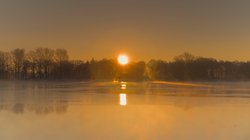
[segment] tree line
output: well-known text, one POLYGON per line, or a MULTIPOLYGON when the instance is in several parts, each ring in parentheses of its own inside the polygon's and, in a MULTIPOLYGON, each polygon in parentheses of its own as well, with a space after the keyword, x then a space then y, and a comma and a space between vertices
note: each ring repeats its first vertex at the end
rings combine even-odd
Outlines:
POLYGON ((0 51, 0 79, 11 80, 87 80, 116 80, 137 81, 152 80, 175 81, 192 81, 196 80, 199 81, 222 80, 250 80, 250 62, 228 61, 221 61, 211 58, 197 57, 189 53, 184 53, 175 57, 173 61, 151 60, 147 63, 143 61, 137 62, 130 62, 127 66, 122 66, 117 63, 116 59, 107 59, 97 60, 93 59, 89 61, 75 60, 70 60, 68 54, 67 50, 63 49, 38 48, 28 52, 24 49, 17 48, 9 52, 4 52, 0 51))
POLYGON ((172 62, 168 62, 160 60, 150 60, 147 65, 149 79, 153 80, 157 80, 190 81, 243 81, 250 80, 250 63, 249 61, 245 62, 233 61, 219 61, 213 58, 196 57, 189 53, 183 53, 182 55, 176 56, 172 62))
POLYGON ((120 66, 115 59, 107 59, 97 60, 93 59, 89 61, 75 60, 70 60, 68 54, 67 50, 63 49, 38 48, 28 52, 24 49, 17 48, 9 52, 4 52, 0 51, 0 79, 21 80, 118 80, 122 78, 125 80, 144 80, 144 73, 146 65, 144 62, 131 62, 128 66, 124 67, 120 66))

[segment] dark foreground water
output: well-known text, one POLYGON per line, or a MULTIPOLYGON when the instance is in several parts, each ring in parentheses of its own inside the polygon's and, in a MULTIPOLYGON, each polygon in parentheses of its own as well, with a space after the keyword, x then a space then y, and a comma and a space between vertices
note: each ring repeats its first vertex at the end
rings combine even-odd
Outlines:
POLYGON ((173 140, 250 140, 250 83, 207 83, 197 84, 157 82, 137 83, 102 83, 68 82, 0 82, 0 140, 133 140, 164 140, 168 139, 173 140))

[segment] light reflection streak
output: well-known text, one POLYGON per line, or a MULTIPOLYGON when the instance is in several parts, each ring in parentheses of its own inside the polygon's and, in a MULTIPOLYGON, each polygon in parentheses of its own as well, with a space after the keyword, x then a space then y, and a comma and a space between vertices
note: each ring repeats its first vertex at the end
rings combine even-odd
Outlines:
POLYGON ((126 106, 127 104, 127 98, 125 93, 120 93, 119 97, 120 96, 119 100, 120 98, 120 102, 119 102, 121 106, 126 106))
POLYGON ((125 90, 127 86, 126 83, 127 82, 121 82, 120 85, 120 89, 125 90))

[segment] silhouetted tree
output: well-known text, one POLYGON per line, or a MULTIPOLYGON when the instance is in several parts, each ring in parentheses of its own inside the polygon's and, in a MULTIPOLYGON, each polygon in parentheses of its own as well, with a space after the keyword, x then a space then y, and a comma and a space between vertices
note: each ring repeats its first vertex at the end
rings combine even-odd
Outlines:
POLYGON ((65 78, 65 75, 68 70, 67 66, 68 67, 69 66, 68 63, 68 57, 69 59, 67 51, 64 49, 56 49, 55 54, 55 61, 57 65, 58 74, 58 78, 63 79, 61 78, 65 78))
POLYGON ((103 59, 99 61, 95 61, 93 58, 90 63, 91 75, 92 79, 99 80, 113 80, 115 78, 117 71, 116 73, 117 68, 116 68, 117 63, 113 60, 112 59, 108 60, 109 59, 103 59))
POLYGON ((38 66, 38 61, 36 56, 36 52, 34 51, 30 51, 29 53, 28 51, 27 58, 27 62, 28 68, 27 68, 30 73, 29 72, 28 76, 30 79, 35 79, 37 78, 38 66))
POLYGON ((4 68, 6 72, 5 71, 5 76, 3 76, 7 79, 15 79, 15 75, 14 70, 13 61, 11 53, 7 52, 5 52, 4 55, 5 68, 4 68))
POLYGON ((37 59, 36 59, 38 66, 38 77, 41 78, 45 79, 49 78, 49 77, 52 67, 54 55, 54 50, 47 48, 39 48, 35 50, 35 55, 37 59))
POLYGON ((14 67, 15 75, 17 76, 15 76, 17 79, 21 79, 22 78, 23 66, 24 61, 25 57, 25 50, 23 49, 16 49, 11 52, 13 56, 14 67))
POLYGON ((127 81, 132 80, 141 81, 145 79, 146 77, 146 66, 145 62, 144 62, 140 61, 142 62, 133 63, 129 64, 127 69, 126 69, 127 71, 124 76, 124 79, 127 81))
POLYGON ((175 57, 174 58, 175 62, 180 62, 189 63, 195 60, 197 58, 195 56, 187 52, 184 53, 175 57))
POLYGON ((172 79, 172 77, 170 73, 171 73, 169 69, 168 68, 168 63, 161 60, 150 60, 147 64, 147 75, 149 79, 154 80, 168 80, 172 79))
POLYGON ((0 78, 4 79, 3 78, 5 77, 6 71, 5 67, 6 67, 5 61, 5 57, 4 52, 0 52, 0 78))

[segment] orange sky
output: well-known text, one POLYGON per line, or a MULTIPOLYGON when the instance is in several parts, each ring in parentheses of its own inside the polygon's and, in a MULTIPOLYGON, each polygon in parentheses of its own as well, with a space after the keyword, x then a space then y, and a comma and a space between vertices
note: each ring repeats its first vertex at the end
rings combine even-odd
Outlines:
POLYGON ((75 0, 70 1, 64 0, 46 0, 42 1, 26 0, 1 0, 0 5, 0 50, 5 51, 9 51, 15 48, 24 48, 28 50, 39 47, 60 48, 64 48, 68 50, 72 59, 110 58, 115 57, 120 53, 126 53, 132 57, 132 60, 148 60, 152 58, 157 59, 171 60, 175 56, 185 52, 189 52, 195 55, 230 60, 250 60, 250 42, 249 38, 250 34, 250 10, 249 6, 250 2, 241 0, 237 1, 219 0, 214 1, 192 0, 189 1, 183 0, 176 1, 172 0, 157 0, 153 1, 149 0, 128 0, 124 1, 118 0, 83 0, 85 1, 75 0))

